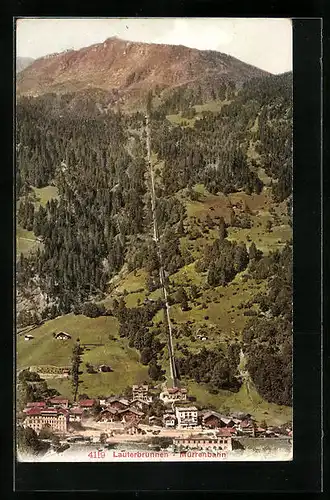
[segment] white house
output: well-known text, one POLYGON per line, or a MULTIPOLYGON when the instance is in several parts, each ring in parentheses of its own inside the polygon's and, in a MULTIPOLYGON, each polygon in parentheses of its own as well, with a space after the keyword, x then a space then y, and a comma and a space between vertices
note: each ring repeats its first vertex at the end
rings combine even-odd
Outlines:
POLYGON ((180 388, 175 387, 171 388, 167 388, 163 391, 160 394, 160 398, 165 404, 168 403, 172 403, 176 401, 186 401, 187 399, 187 390, 183 388, 180 388))
POLYGON ((69 422, 81 422, 84 411, 82 408, 76 407, 74 407, 70 409, 69 414, 69 422))
POLYGON ((176 420, 175 415, 174 413, 165 413, 163 416, 163 424, 165 428, 174 428, 176 424, 176 420))
POLYGON ((175 411, 178 424, 177 427, 178 429, 191 428, 196 427, 198 424, 198 409, 194 406, 185 406, 187 407, 181 406, 183 407, 176 407, 175 411))

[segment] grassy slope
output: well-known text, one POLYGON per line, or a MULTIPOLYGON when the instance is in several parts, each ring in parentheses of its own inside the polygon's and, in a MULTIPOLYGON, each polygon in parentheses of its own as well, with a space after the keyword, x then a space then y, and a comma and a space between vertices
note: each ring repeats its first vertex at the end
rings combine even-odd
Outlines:
POLYGON ((197 118, 195 115, 195 117, 190 119, 186 118, 182 118, 181 114, 171 114, 166 116, 167 120, 171 122, 172 123, 170 124, 183 126, 183 123, 186 123, 187 128, 188 126, 193 127, 195 122, 197 118))
POLYGON ((50 186, 42 187, 44 188, 39 188, 33 187, 33 190, 36 196, 36 204, 39 205, 45 206, 48 201, 53 198, 57 199, 59 195, 58 190, 56 186, 48 185, 50 186))
POLYGON ((187 385, 190 394, 196 397, 199 403, 206 406, 211 405, 215 407, 219 412, 243 411, 250 413, 259 421, 266 420, 268 425, 279 425, 292 419, 292 409, 287 407, 265 402, 253 388, 247 389, 246 384, 243 384, 238 393, 232 393, 228 391, 219 391, 219 394, 214 395, 210 394, 202 384, 198 384, 193 381, 189 381, 187 385))
POLYGON ((144 270, 139 270, 135 274, 134 272, 126 273, 123 278, 120 282, 112 291, 102 302, 106 307, 112 307, 112 305, 114 298, 118 298, 119 296, 123 296, 127 307, 134 307, 138 305, 138 298, 142 303, 146 296, 146 291, 145 286, 147 274, 144 270), (126 290, 127 294, 124 293, 126 290))
POLYGON ((16 254, 18 257, 21 253, 26 254, 32 251, 35 251, 41 244, 37 241, 33 231, 28 231, 24 229, 17 225, 16 232, 16 254))
MULTIPOLYGON (((207 347, 212 338, 215 341, 221 338, 221 341, 233 339, 244 327, 248 317, 243 316, 243 311, 237 308, 238 305, 249 300, 259 292, 265 290, 265 282, 258 283, 253 279, 243 282, 239 275, 232 283, 225 287, 220 286, 213 289, 201 290, 201 295, 194 303, 190 301, 191 310, 183 312, 177 303, 171 309, 173 317, 177 323, 183 323, 189 320, 194 321, 196 328, 201 327, 209 328, 216 325, 217 334, 208 334, 208 341, 202 343, 207 347), (205 304, 206 308, 202 308, 205 304)), ((194 342, 197 346, 200 342, 194 342)), ((188 286, 187 290, 189 294, 188 286)))
MULTIPOLYGON (((147 380, 147 368, 139 363, 139 355, 136 350, 129 348, 126 341, 118 338, 118 323, 114 317, 102 317, 93 319, 82 316, 67 315, 47 322, 32 332, 34 340, 26 342, 23 337, 18 337, 17 346, 18 355, 17 360, 17 365, 19 369, 30 366, 50 365, 61 366, 69 365, 74 341, 79 337, 81 343, 100 343, 104 345, 91 348, 82 355, 82 363, 81 367, 83 371, 81 378, 80 393, 86 392, 90 397, 122 392, 129 385, 147 380), (110 373, 87 374, 85 364, 87 362, 98 364, 108 364, 115 370, 110 373), (54 340, 52 333, 64 330, 71 334, 73 339, 67 341, 54 340), (117 340, 109 340, 109 334, 113 335, 117 340)), ((64 395, 72 395, 70 380, 56 380, 48 380, 49 386, 56 388, 64 395)))
MULTIPOLYGON (((188 218, 188 229, 193 223, 199 225, 199 229, 202 229, 198 219, 203 222, 208 214, 216 225, 219 217, 222 216, 228 222, 230 212, 230 203, 245 202, 251 211, 251 218, 253 225, 251 229, 243 229, 230 227, 228 233, 228 239, 245 242, 248 246, 253 240, 256 246, 266 254, 270 251, 283 248, 285 242, 291 239, 292 235, 292 231, 288 223, 288 218, 285 203, 275 205, 271 199, 270 190, 266 187, 260 195, 248 195, 242 192, 233 193, 227 196, 221 194, 217 196, 208 194, 204 188, 199 185, 194 189, 201 193, 200 201, 193 201, 186 199, 181 193, 180 198, 185 201, 188 218), (271 232, 267 233, 265 227, 268 220, 272 220, 273 226, 271 232), (269 212, 273 208, 273 213, 269 212)), ((214 231, 210 231, 209 235, 204 233, 203 237, 209 239, 214 235, 214 231)), ((197 246, 201 246, 202 241, 199 238, 197 246)), ((194 246, 197 242, 189 242, 194 246)))
POLYGON ((182 126, 182 123, 186 122, 186 126, 193 127, 195 123, 202 115, 203 111, 207 111, 216 112, 220 111, 223 105, 231 103, 227 101, 214 100, 216 101, 210 101, 201 105, 196 105, 192 106, 196 111, 196 115, 190 119, 181 117, 181 113, 177 114, 171 114, 166 116, 167 120, 171 122, 174 125, 178 125, 182 126))

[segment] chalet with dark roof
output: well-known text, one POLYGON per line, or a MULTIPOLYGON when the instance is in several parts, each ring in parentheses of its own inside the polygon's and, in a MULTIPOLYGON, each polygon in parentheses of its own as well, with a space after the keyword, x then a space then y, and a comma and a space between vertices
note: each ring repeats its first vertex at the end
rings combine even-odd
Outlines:
POLYGON ((144 413, 133 408, 127 408, 127 409, 119 411, 118 413, 122 422, 126 423, 128 422, 137 423, 143 418, 145 414, 144 413))
POLYGON ((120 410, 123 410, 129 407, 130 404, 128 400, 124 398, 113 397, 109 397, 111 398, 106 399, 104 407, 109 408, 120 410))
POLYGON ((242 420, 236 427, 240 434, 243 434, 248 435, 254 437, 255 435, 255 427, 254 422, 250 419, 244 419, 246 420, 242 420))
POLYGON ((136 399, 129 403, 129 407, 132 408, 143 411, 143 412, 147 412, 150 406, 150 403, 147 401, 139 399, 136 399))
POLYGON ((104 408, 99 414, 97 418, 97 421, 104 422, 113 422, 120 421, 120 417, 119 412, 117 409, 113 408, 104 408))
POLYGON ((215 411, 208 411, 201 414, 202 425, 209 428, 215 428, 222 427, 225 425, 222 420, 222 415, 215 411))

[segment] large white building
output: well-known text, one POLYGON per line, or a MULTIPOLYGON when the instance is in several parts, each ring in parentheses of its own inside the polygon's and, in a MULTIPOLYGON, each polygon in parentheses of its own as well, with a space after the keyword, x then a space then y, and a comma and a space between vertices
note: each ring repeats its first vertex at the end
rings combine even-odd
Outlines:
POLYGON ((175 438, 173 441, 175 448, 192 450, 196 450, 211 451, 213 452, 222 450, 227 452, 232 450, 232 438, 229 436, 221 436, 209 437, 201 435, 199 437, 198 435, 193 437, 187 438, 175 438))
POLYGON ((197 426, 198 424, 198 409, 194 406, 183 406, 181 407, 176 407, 175 409, 177 421, 177 428, 179 429, 192 428, 197 426))
POLYGON ((25 427, 30 427, 38 433, 44 428, 50 428, 52 431, 66 433, 68 428, 69 412, 63 409, 49 408, 44 409, 36 408, 30 408, 25 412, 26 416, 23 425, 25 427))

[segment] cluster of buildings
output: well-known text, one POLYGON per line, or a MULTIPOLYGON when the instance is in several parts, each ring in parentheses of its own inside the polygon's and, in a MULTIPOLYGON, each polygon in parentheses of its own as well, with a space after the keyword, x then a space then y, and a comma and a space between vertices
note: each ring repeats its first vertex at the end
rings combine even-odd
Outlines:
POLYGON ((30 427, 38 433, 44 428, 48 428, 54 432, 66 434, 70 423, 76 422, 80 423, 84 415, 88 415, 91 409, 97 405, 97 401, 93 399, 81 400, 77 403, 70 404, 69 400, 61 397, 54 397, 47 400, 48 401, 32 402, 28 403, 23 411, 24 416, 23 427, 30 427))
MULTIPOLYGON (((219 445, 230 446, 231 438, 235 436, 258 437, 279 435, 272 429, 258 427, 250 414, 238 414, 230 416, 226 416, 211 410, 200 410, 188 401, 188 394, 186 388, 164 388, 160 394, 151 396, 148 385, 132 385, 132 396, 128 398, 114 396, 103 399, 90 399, 71 404, 66 398, 54 397, 44 402, 38 402, 28 403, 24 411, 25 417, 23 425, 31 428, 38 432, 43 428, 48 427, 53 431, 65 434, 72 423, 81 423, 87 416, 99 423, 117 423, 119 428, 129 428, 131 432, 142 433, 143 426, 156 429, 191 430, 196 435, 193 439, 203 447, 203 435, 198 437, 199 432, 210 430, 219 445), (155 402, 155 398, 163 402, 156 413, 150 410, 155 402)), ((291 429, 287 429, 288 436, 292 435, 291 429)))

